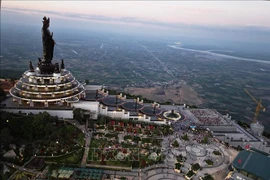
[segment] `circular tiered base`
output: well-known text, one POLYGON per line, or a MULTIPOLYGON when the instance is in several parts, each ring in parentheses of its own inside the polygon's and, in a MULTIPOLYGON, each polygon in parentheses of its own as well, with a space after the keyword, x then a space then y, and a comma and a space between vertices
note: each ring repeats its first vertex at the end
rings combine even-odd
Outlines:
POLYGON ((66 70, 62 70, 60 73, 46 74, 40 74, 39 71, 32 72, 26 71, 17 83, 16 83, 14 87, 10 89, 10 94, 14 97, 14 101, 16 101, 21 105, 28 105, 31 107, 38 106, 42 106, 49 107, 50 105, 63 106, 67 105, 72 102, 77 102, 85 94, 83 86, 74 78, 70 72, 66 70))

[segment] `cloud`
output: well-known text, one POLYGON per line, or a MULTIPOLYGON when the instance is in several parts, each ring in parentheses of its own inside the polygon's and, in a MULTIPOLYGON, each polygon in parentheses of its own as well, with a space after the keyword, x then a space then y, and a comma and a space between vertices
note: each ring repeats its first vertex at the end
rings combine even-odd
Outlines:
POLYGON ((173 8, 175 9, 173 10, 180 11, 187 11, 191 13, 193 12, 194 13, 221 13, 228 12, 227 10, 223 9, 218 9, 202 8, 198 8, 186 7, 182 6, 178 6, 173 8))
MULTIPOLYGON (((169 28, 184 28, 192 29, 197 28, 207 30, 210 28, 213 30, 222 30, 231 29, 232 27, 237 30, 246 30, 243 28, 247 27, 251 27, 250 25, 236 26, 231 26, 225 25, 227 26, 219 25, 210 25, 190 24, 184 23, 170 22, 166 22, 160 21, 153 19, 146 19, 134 17, 115 17, 100 15, 92 14, 70 13, 61 13, 54 11, 40 10, 28 9, 14 8, 2 7, 3 10, 19 12, 24 13, 36 13, 50 16, 54 15, 66 18, 73 18, 94 21, 108 22, 129 23, 133 23, 154 26, 159 26, 169 28)), ((216 12, 216 13, 220 12, 224 12, 227 10, 220 10, 200 8, 195 8, 183 7, 179 6, 174 8, 177 10, 180 10, 198 12, 216 12)), ((263 28, 267 30, 269 30, 270 26, 264 26, 263 28)), ((258 24, 256 24, 257 29, 258 28, 263 27, 258 24)))

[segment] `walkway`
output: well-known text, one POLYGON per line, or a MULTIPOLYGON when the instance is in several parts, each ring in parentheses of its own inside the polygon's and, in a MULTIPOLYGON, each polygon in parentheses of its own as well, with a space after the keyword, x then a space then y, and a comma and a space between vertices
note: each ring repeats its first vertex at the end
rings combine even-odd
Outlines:
POLYGON ((85 149, 83 157, 81 163, 81 167, 86 167, 86 164, 88 156, 89 150, 89 146, 91 142, 92 133, 90 132, 85 132, 85 145, 84 149, 85 149))
POLYGON ((88 156, 89 150, 89 146, 91 142, 92 132, 88 132, 88 130, 87 130, 85 125, 81 125, 77 120, 64 120, 66 119, 62 120, 68 122, 71 124, 75 126, 82 131, 85 135, 85 140, 84 153, 81 163, 81 167, 86 167, 86 164, 88 156))

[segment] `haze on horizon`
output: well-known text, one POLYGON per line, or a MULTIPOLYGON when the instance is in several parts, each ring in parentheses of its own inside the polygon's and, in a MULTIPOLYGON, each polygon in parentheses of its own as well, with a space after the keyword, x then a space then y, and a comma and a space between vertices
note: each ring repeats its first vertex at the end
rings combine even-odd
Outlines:
POLYGON ((160 40, 164 39, 173 42, 180 42, 185 45, 190 43, 203 45, 208 44, 218 46, 222 44, 230 50, 240 47, 248 51, 252 50, 260 54, 268 54, 270 45, 270 3, 265 1, 163 1, 75 1, 2 1, 1 16, 1 24, 4 29, 7 24, 11 25, 6 28, 19 29, 30 25, 34 27, 37 35, 40 30, 42 18, 45 15, 51 18, 51 26, 53 31, 57 34, 66 32, 75 33, 79 35, 88 35, 90 31, 113 33, 117 33, 123 35, 136 36, 140 38, 155 38, 160 40))
POLYGON ((206 26, 210 25, 219 26, 253 26, 266 27, 270 28, 270 23, 269 19, 270 15, 270 6, 269 2, 261 1, 75 1, 15 1, 2 1, 2 8, 14 8, 27 10, 46 11, 53 14, 56 13, 63 16, 66 14, 73 15, 74 17, 83 16, 101 17, 110 19, 134 22, 148 23, 155 22, 156 24, 160 23, 175 24, 198 25, 202 25, 206 26))

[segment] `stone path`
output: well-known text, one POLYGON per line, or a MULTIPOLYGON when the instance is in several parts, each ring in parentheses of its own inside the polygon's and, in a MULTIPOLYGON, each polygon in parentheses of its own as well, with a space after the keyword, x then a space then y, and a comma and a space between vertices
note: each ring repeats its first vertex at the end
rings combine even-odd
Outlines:
POLYGON ((142 172, 138 173, 138 176, 134 177, 133 180, 150 180, 165 179, 180 180, 184 180, 185 178, 181 174, 173 172, 175 171, 171 169, 155 169, 146 172, 144 171, 140 171, 142 172))
POLYGON ((81 163, 81 167, 86 167, 86 164, 88 156, 89 150, 89 146, 91 142, 92 133, 85 133, 85 145, 84 149, 85 149, 83 157, 81 163))
POLYGON ((83 134, 84 132, 85 137, 85 141, 84 152, 83 157, 81 163, 81 167, 86 167, 86 164, 88 156, 89 150, 89 146, 91 142, 92 132, 88 132, 85 128, 86 127, 85 125, 81 125, 78 121, 74 120, 63 120, 66 121, 75 126, 82 131, 83 134))

